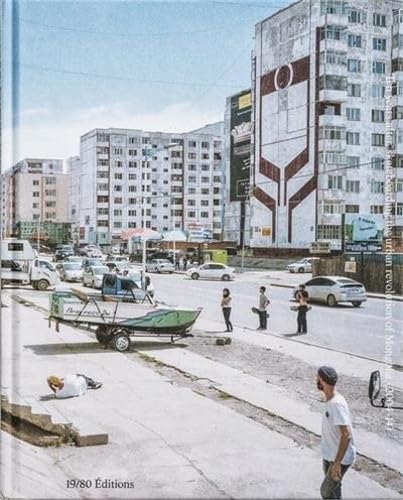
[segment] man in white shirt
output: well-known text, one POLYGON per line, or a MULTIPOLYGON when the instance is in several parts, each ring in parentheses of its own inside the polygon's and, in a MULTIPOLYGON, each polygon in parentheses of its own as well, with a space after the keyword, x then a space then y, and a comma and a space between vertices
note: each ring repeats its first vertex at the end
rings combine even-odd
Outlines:
POLYGON ((86 393, 87 389, 99 389, 103 384, 95 381, 89 377, 81 374, 77 374, 75 375, 68 375, 62 378, 54 375, 47 378, 48 385, 55 394, 56 398, 60 399, 80 396, 86 393))
POLYGON ((326 400, 322 421, 322 428, 321 447, 323 459, 323 469, 325 474, 325 478, 322 483, 320 491, 323 499, 342 499, 342 478, 354 461, 356 457, 356 452, 350 415, 347 403, 343 396, 336 391, 335 387, 338 377, 335 369, 327 366, 323 366, 318 369, 317 376, 317 385, 318 389, 324 392, 326 400))

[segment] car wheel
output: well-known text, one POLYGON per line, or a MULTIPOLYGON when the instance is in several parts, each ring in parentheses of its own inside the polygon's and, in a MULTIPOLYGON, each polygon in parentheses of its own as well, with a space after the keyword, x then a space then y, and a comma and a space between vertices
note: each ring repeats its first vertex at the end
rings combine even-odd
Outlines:
POLYGON ((195 272, 193 274, 192 272, 191 279, 195 280, 199 279, 199 274, 195 272))
POLYGON ((329 307, 333 307, 337 305, 337 303, 336 299, 334 295, 330 294, 327 298, 327 304, 329 307))
POLYGON ((36 289, 40 291, 44 291, 48 288, 49 284, 47 280, 43 279, 40 279, 36 284, 36 289))
POLYGON ((129 350, 130 346, 130 338, 124 333, 119 333, 114 336, 112 340, 112 344, 115 350, 119 352, 125 352, 129 350))
POLYGON ((304 273, 304 268, 300 267, 299 269, 298 267, 298 273, 304 273))
POLYGON ((358 301, 353 301, 352 304, 354 307, 360 307, 362 304, 362 302, 358 301))
POLYGON ((228 281, 230 280, 230 276, 228 274, 224 274, 222 277, 222 281, 228 281))

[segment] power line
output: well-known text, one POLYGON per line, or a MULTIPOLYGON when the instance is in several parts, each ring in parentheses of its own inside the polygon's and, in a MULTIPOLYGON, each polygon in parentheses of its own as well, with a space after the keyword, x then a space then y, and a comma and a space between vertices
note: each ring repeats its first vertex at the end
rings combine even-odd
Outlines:
POLYGON ((137 38, 142 37, 159 38, 172 36, 189 35, 194 35, 227 30, 249 22, 256 22, 256 18, 250 18, 234 23, 226 25, 203 29, 197 29, 185 31, 153 32, 139 32, 135 33, 109 32, 66 26, 56 25, 43 23, 20 17, 18 20, 25 24, 28 24, 42 27, 47 29, 74 32, 93 35, 127 38, 137 38))
POLYGON ((173 81, 163 80, 156 80, 138 79, 126 76, 110 75, 95 73, 62 69, 21 63, 20 66, 31 70, 64 74, 68 74, 74 76, 82 76, 96 78, 126 81, 130 81, 141 84, 174 85, 179 85, 193 87, 210 87, 231 88, 238 89, 239 85, 232 83, 225 84, 200 82, 173 81))

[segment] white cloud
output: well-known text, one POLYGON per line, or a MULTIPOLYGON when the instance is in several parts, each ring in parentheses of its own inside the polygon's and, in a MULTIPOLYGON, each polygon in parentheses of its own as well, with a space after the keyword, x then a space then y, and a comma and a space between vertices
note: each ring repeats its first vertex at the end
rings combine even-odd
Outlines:
POLYGON ((13 156, 11 148, 11 131, 3 128, 3 170, 10 167, 13 163, 23 158, 30 157, 59 158, 64 159, 79 153, 80 136, 95 128, 126 128, 165 132, 183 132, 192 130, 223 119, 224 110, 215 110, 201 109, 189 103, 180 103, 168 106, 157 113, 137 113, 120 104, 102 106, 83 109, 65 115, 57 116, 42 108, 29 110, 23 114, 18 136, 19 144, 13 156))

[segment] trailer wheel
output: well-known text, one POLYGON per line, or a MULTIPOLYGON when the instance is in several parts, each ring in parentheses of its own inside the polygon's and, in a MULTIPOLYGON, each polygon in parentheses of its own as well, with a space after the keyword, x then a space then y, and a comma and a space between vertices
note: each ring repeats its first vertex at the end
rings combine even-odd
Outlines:
POLYGON ((107 333, 106 329, 102 327, 98 327, 95 333, 96 338, 99 343, 103 345, 107 345, 111 339, 111 336, 107 333))
POLYGON ((36 289, 40 291, 44 291, 48 288, 49 284, 47 280, 43 279, 42 279, 37 282, 36 283, 36 289))
POLYGON ((130 346, 130 339, 127 334, 123 333, 118 333, 113 337, 112 342, 113 348, 119 352, 125 352, 129 350, 130 346))

